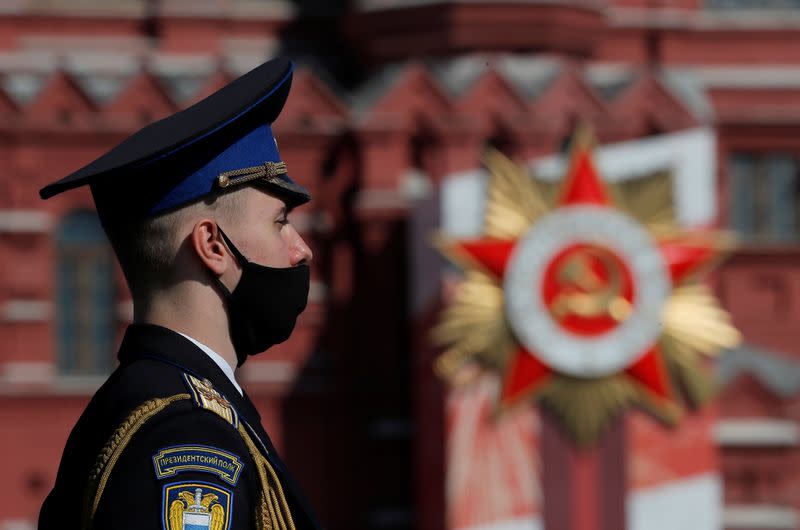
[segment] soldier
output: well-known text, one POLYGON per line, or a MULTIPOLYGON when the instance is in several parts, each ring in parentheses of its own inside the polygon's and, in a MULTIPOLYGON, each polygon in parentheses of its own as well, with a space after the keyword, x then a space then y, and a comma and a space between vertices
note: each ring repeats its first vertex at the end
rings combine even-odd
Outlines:
POLYGON ((293 65, 283 58, 261 65, 192 107, 145 127, 96 160, 40 192, 43 199, 89 184, 101 222, 118 258, 134 301, 134 323, 127 329, 118 354, 119 366, 94 396, 69 436, 53 490, 42 505, 39 528, 192 529, 266 528, 279 530, 320 528, 313 513, 281 461, 262 426, 258 412, 235 378, 233 370, 251 356, 287 339, 307 301, 311 251, 286 218, 291 209, 310 200, 308 192, 289 177, 270 128, 288 97, 293 65))

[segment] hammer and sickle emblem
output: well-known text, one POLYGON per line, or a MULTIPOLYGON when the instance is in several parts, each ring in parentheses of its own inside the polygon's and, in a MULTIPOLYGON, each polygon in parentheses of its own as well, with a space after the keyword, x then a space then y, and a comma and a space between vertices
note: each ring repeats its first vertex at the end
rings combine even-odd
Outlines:
POLYGON ((622 272, 608 251, 594 247, 590 247, 568 257, 558 269, 556 280, 563 286, 577 287, 580 291, 567 291, 559 293, 552 302, 549 309, 554 318, 560 321, 569 316, 575 316, 588 319, 607 316, 618 322, 624 321, 630 314, 632 309, 630 302, 622 296, 623 284, 622 272), (593 263, 599 263, 606 274, 607 278, 603 278, 593 267, 593 263))

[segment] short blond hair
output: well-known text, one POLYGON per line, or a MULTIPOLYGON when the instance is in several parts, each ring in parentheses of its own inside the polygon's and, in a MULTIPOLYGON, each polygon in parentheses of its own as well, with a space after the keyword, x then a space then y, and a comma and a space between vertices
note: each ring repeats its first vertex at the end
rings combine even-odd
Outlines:
POLYGON ((180 233, 181 228, 194 219, 207 216, 219 219, 221 223, 230 224, 238 219, 243 206, 242 193, 232 192, 207 197, 172 211, 137 220, 123 219, 101 219, 102 223, 117 257, 129 288, 135 299, 145 297, 155 290, 169 286, 177 280, 175 261, 183 236, 188 235, 180 233))

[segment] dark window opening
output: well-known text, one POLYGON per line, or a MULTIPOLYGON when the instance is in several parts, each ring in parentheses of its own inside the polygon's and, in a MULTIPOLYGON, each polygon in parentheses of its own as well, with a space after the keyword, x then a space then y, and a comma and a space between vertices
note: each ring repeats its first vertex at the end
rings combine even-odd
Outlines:
POLYGON ((730 226, 739 233, 743 240, 751 242, 796 242, 800 236, 800 158, 786 153, 766 153, 762 154, 736 153, 731 157, 729 166, 730 184, 730 226))
POLYGON ((113 285, 113 268, 112 253, 96 213, 91 211, 75 211, 66 216, 57 232, 57 275, 56 284, 58 355, 59 373, 67 375, 102 375, 111 371, 113 354, 113 336, 115 320, 113 285))

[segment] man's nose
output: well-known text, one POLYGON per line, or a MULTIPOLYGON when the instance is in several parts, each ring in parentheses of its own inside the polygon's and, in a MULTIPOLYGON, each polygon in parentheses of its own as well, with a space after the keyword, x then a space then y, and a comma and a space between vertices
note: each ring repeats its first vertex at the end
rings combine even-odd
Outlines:
POLYGON ((313 254, 310 248, 292 225, 287 225, 284 229, 286 241, 289 249, 290 266, 296 266, 302 264, 307 264, 311 262, 313 258, 313 254))

